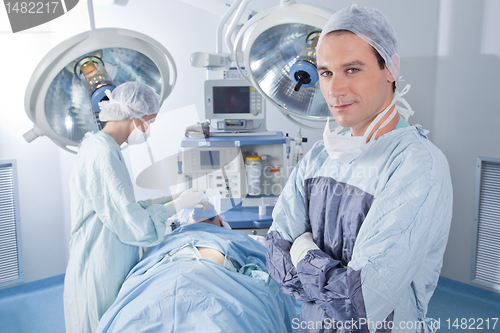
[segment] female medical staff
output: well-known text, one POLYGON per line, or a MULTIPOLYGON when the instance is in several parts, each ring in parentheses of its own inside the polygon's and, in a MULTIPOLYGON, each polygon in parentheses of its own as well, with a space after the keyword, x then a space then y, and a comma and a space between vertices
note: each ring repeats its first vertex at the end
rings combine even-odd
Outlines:
POLYGON ((70 256, 65 278, 64 293, 64 305, 66 329, 67 333, 80 332, 90 333, 94 331, 101 317, 115 299, 126 276, 139 259, 139 246, 149 247, 160 243, 164 237, 167 219, 181 209, 194 207, 200 201, 203 191, 192 189, 185 191, 175 200, 168 202, 166 197, 152 200, 136 202, 132 184, 120 147, 121 143, 135 144, 144 142, 147 138, 150 125, 160 110, 159 97, 149 86, 139 82, 128 82, 119 86, 111 93, 107 93, 109 101, 101 103, 100 120, 107 122, 102 131, 95 133, 87 133, 79 147, 75 165, 70 178, 71 214, 72 221, 70 247, 70 256))

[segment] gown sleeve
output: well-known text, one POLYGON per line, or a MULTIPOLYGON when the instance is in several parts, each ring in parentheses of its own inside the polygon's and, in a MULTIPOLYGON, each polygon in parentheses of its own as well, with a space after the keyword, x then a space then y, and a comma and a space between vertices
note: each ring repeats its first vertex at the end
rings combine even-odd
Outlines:
POLYGON ((158 205, 163 205, 168 203, 168 201, 166 197, 164 196, 159 198, 146 200, 139 200, 138 203, 145 209, 150 206, 157 204, 158 205))
POLYGON ((90 153, 87 149, 86 160, 85 188, 88 201, 104 226, 116 234, 123 243, 136 246, 149 247, 160 243, 163 239, 166 228, 165 222, 168 218, 176 213, 174 205, 162 205, 163 199, 156 200, 150 204, 146 201, 136 203, 132 183, 126 165, 120 152, 112 149, 96 149, 90 153))
POLYGON ((308 164, 310 157, 317 148, 316 144, 296 166, 292 172, 273 210, 273 223, 266 237, 268 249, 266 256, 267 267, 270 275, 280 286, 284 293, 290 295, 299 300, 312 300, 304 290, 296 270, 292 263, 290 253, 290 249, 294 239, 310 229, 308 216, 305 205, 304 180, 304 174, 308 164))

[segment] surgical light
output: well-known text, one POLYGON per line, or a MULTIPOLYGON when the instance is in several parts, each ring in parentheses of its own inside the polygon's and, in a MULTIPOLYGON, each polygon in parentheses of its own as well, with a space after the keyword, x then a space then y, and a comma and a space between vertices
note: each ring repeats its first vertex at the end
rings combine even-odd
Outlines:
POLYGON ((294 118, 316 121, 325 121, 330 113, 317 83, 317 73, 315 61, 315 48, 320 31, 334 12, 313 5, 298 4, 293 1, 282 0, 279 6, 271 8, 256 15, 243 26, 238 33, 232 46, 232 58, 241 74, 290 120, 302 127, 319 130, 319 128, 308 126, 294 118))
POLYGON ((128 81, 139 81, 147 84, 159 94, 161 103, 171 93, 176 81, 176 67, 173 58, 164 46, 150 37, 136 31, 114 28, 104 28, 87 31, 67 39, 52 49, 41 61, 32 75, 25 94, 25 110, 35 126, 23 136, 29 142, 40 136, 47 136, 62 148, 73 153, 87 132, 99 131, 103 126, 98 117, 99 108, 98 103, 105 98, 105 91, 128 81))
POLYGON ((103 100, 107 99, 105 92, 106 90, 113 91, 115 87, 110 76, 106 71, 104 63, 101 58, 94 55, 88 55, 76 61, 74 72, 77 77, 79 77, 84 85, 91 94, 91 103, 94 110, 100 111, 99 103, 103 100))
POLYGON ((196 67, 205 67, 212 70, 228 70, 233 62, 241 75, 244 78, 284 114, 288 119, 301 127, 321 131, 323 127, 309 126, 295 119, 324 122, 330 114, 327 105, 319 87, 315 58, 318 39, 322 29, 334 12, 316 5, 298 4, 295 0, 281 0, 279 5, 263 11, 251 17, 238 31, 240 19, 244 16, 246 6, 252 0, 235 0, 218 25, 216 54, 198 52, 191 54, 191 64, 196 67), (223 39, 222 35, 223 27, 232 18, 223 39), (224 40, 229 53, 223 53, 222 43, 224 40))
POLYGON ((319 77, 317 72, 316 55, 316 46, 318 42, 321 31, 314 31, 308 35, 306 42, 307 44, 300 54, 296 62, 292 66, 290 70, 290 76, 296 85, 295 86, 294 90, 299 91, 301 87, 314 87, 318 81, 319 77))

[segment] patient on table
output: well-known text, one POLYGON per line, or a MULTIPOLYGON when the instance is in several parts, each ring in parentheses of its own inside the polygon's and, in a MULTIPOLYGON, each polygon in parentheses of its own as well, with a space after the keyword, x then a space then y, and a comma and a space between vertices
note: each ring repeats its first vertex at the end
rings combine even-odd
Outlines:
MULTIPOLYGON (((222 219, 217 213, 213 204, 209 201, 207 196, 203 196, 200 203, 194 207, 187 221, 187 224, 202 222, 205 223, 209 223, 217 226, 224 227, 231 229, 229 225, 226 223, 223 224, 222 219)), ((211 260, 222 265, 224 264, 224 255, 220 252, 214 249, 202 247, 197 247, 200 254, 203 258, 211 260)))
POLYGON ((230 229, 229 225, 213 211, 209 213, 210 205, 202 202, 202 206, 195 208, 188 219, 187 223, 166 236, 162 243, 147 250, 140 262, 132 269, 124 283, 116 300, 100 321, 97 332, 224 332, 292 332, 292 319, 297 316, 292 298, 283 294, 267 273, 265 258, 266 247, 242 232, 230 229))

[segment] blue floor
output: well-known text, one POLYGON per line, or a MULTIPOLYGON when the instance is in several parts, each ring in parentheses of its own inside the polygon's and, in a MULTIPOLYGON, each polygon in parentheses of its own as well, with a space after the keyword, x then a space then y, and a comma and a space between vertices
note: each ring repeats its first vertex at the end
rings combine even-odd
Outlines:
MULTIPOLYGON (((0 332, 5 333, 64 333, 63 296, 63 286, 64 274, 54 277, 1 290, 0 291, 0 332)), ((438 286, 429 305, 428 316, 440 320, 440 332, 461 332, 482 329, 474 332, 500 332, 500 322, 496 322, 494 318, 500 318, 500 294, 444 278, 440 278, 438 286)))
POLYGON ((63 305, 63 289, 64 275, 60 275, 54 277, 0 290, 0 333, 65 333, 63 305))
POLYGON ((500 293, 493 292, 452 280, 441 277, 434 294, 429 304, 428 316, 439 320, 440 324, 440 328, 439 332, 458 332, 462 331, 491 332, 500 332, 500 293))

